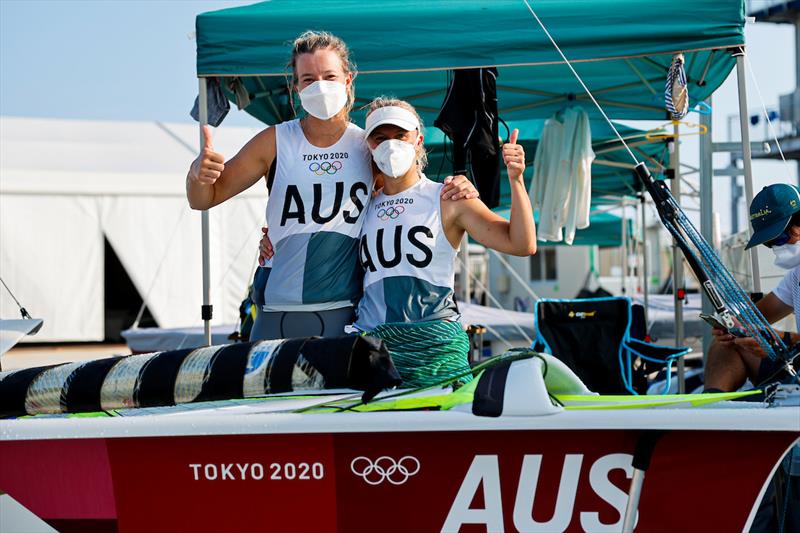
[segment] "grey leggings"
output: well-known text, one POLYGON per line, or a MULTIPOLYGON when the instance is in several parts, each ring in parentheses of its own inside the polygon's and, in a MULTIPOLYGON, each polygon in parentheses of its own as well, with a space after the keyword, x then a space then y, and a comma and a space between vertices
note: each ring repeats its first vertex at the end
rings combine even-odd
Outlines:
POLYGON ((307 312, 303 311, 281 312, 272 312, 258 311, 250 336, 250 341, 315 336, 328 337, 336 337, 345 335, 344 327, 352 323, 354 319, 354 308, 350 306, 332 310, 307 312))

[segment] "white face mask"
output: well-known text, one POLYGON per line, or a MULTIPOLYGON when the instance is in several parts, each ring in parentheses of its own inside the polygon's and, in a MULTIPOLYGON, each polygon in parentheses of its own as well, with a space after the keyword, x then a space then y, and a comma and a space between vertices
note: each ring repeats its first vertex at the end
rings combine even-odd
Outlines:
POLYGON ((322 120, 327 120, 334 116, 342 110, 347 102, 347 88, 345 84, 338 82, 326 80, 314 81, 299 93, 302 106, 308 114, 322 120))
POLYGON ((373 159, 380 170, 384 175, 394 178, 398 178, 406 174, 415 162, 416 158, 416 149, 414 144, 396 139, 389 139, 380 143, 372 152, 373 159))
POLYGON ((780 246, 773 247, 772 250, 776 257, 774 262, 775 266, 788 270, 800 266, 800 242, 792 244, 787 244, 780 246))

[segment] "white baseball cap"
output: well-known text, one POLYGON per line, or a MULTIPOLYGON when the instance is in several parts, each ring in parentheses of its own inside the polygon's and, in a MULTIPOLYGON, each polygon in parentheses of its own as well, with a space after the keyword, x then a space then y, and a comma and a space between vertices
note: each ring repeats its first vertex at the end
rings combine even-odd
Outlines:
POLYGON ((407 109, 397 106, 387 106, 376 109, 367 116, 365 127, 367 137, 378 127, 382 125, 389 124, 395 125, 407 131, 419 130, 420 126, 419 122, 415 115, 407 109))

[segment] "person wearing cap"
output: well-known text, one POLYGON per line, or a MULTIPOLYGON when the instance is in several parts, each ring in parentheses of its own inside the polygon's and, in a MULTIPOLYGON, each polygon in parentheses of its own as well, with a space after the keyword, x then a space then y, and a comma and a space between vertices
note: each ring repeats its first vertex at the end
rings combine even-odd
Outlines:
POLYGON ((379 97, 369 104, 365 130, 376 179, 383 181, 383 188, 370 200, 360 238, 360 261, 364 271, 364 291, 357 307, 355 328, 361 332, 383 339, 403 380, 404 387, 424 387, 455 377, 471 381, 468 359, 468 338, 458 320, 459 316, 454 299, 454 279, 456 254, 465 232, 481 244, 505 253, 521 256, 533 255, 536 251, 536 233, 530 201, 523 180, 525 157, 522 147, 516 143, 519 130, 514 130, 502 150, 511 187, 511 209, 510 222, 495 214, 478 198, 449 203, 441 199, 442 184, 431 181, 423 172, 426 162, 422 124, 414 108, 405 101, 379 97))
MULTIPOLYGON (((745 249, 760 245, 770 248, 775 254, 774 265, 789 270, 775 289, 755 304, 767 321, 773 324, 794 312, 797 327, 800 329, 800 192, 796 187, 785 184, 773 184, 763 189, 754 198, 750 207, 750 217, 753 233, 745 249)), ((714 340, 709 349, 705 371, 705 392, 732 391, 738 390, 748 378, 757 388, 767 383, 780 380, 788 376, 781 364, 768 358, 756 340, 750 337, 736 337, 718 328, 713 329, 714 340)), ((786 345, 792 345, 800 341, 798 333, 780 332, 786 345)))

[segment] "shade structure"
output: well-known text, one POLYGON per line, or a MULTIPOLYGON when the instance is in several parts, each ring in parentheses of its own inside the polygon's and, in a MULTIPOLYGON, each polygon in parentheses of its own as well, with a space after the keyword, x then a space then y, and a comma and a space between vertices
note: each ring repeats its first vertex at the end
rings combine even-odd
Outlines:
MULTIPOLYGON (((592 204, 618 203, 620 199, 635 196, 641 189, 640 183, 633 173, 631 159, 608 124, 601 120, 593 120, 590 125, 592 133, 593 146, 596 156, 592 169, 592 204)), ((669 162, 669 154, 666 140, 662 138, 649 138, 646 131, 615 122, 616 129, 634 148, 638 157, 645 159, 653 175, 658 176, 662 175, 669 162)), ((441 131, 434 127, 428 125, 424 130, 426 147, 429 162, 425 172, 429 178, 440 181, 452 172, 451 156, 453 147, 441 131)), ((524 147, 529 168, 525 173, 526 189, 530 188, 533 173, 530 169, 546 119, 532 119, 508 122, 508 130, 520 129, 518 142, 524 147)), ((502 170, 500 206, 510 206, 510 189, 504 167, 502 170)), ((501 135, 505 136, 505 129, 501 127, 501 135)))
MULTIPOLYGON (((197 17, 197 76, 240 77, 254 100, 245 110, 268 124, 292 118, 285 78, 291 40, 307 29, 327 30, 346 40, 360 71, 356 81, 358 104, 387 93, 412 101, 430 123, 439 110, 447 88, 449 69, 497 65, 500 116, 508 120, 550 116, 571 98, 594 116, 598 113, 521 0, 388 0, 366 4, 359 0, 277 0, 205 13, 197 17)), ((744 6, 742 1, 696 0, 688 3, 671 0, 537 0, 531 5, 610 115, 618 119, 664 119, 663 89, 672 53, 685 52, 691 102, 705 99, 723 82, 735 63, 728 50, 743 45, 744 6)))
MULTIPOLYGON (((595 212, 590 214, 590 224, 587 228, 577 230, 572 246, 585 246, 618 247, 623 245, 622 235, 625 230, 629 239, 633 237, 633 220, 625 219, 608 212, 595 212)), ((511 211, 507 208, 498 208, 493 211, 508 220, 511 211)), ((539 241, 539 246, 566 246, 565 242, 539 241)), ((537 224, 539 220, 538 211, 534 217, 537 224)))

